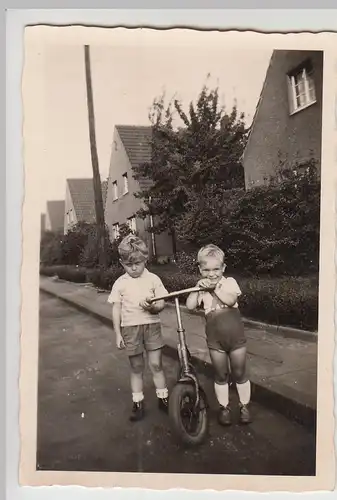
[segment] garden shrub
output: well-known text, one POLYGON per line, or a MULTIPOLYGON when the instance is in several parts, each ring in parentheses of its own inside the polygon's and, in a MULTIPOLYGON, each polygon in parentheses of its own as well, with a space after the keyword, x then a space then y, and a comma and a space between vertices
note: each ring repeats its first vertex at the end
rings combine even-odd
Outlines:
POLYGON ((40 269, 40 274, 47 276, 56 276, 62 280, 74 282, 79 283, 84 283, 87 281, 86 277, 87 269, 82 267, 76 266, 63 265, 51 266, 46 266, 42 265, 40 269))
POLYGON ((99 268, 87 270, 87 281, 92 283, 97 287, 106 290, 111 290, 113 284, 124 272, 123 267, 115 265, 110 267, 109 269, 105 270, 99 268))
POLYGON ((62 264, 62 244, 63 234, 56 232, 47 231, 41 236, 40 249, 40 263, 47 265, 55 265, 62 264))
POLYGON ((318 272, 319 258, 320 200, 320 184, 314 160, 310 160, 298 170, 283 168, 277 180, 272 179, 269 185, 255 187, 247 191, 241 190, 228 190, 219 194, 215 188, 205 190, 202 199, 191 200, 187 205, 187 212, 181 217, 176 229, 179 239, 192 245, 196 249, 207 243, 217 244, 225 251, 227 264, 229 269, 238 271, 242 274, 264 274, 301 276, 318 272))
POLYGON ((197 257, 197 252, 193 252, 189 253, 185 251, 177 252, 177 256, 176 263, 179 269, 183 272, 189 274, 197 274, 198 272, 198 265, 196 257, 197 257))
MULTIPOLYGON (((239 302, 241 313, 248 318, 277 325, 289 326, 311 330, 317 330, 318 324, 318 275, 308 277, 288 277, 278 278, 270 277, 241 279, 237 277, 242 293, 239 302)), ((110 291, 113 284, 124 272, 122 266, 113 266, 104 271, 98 268, 88 270, 80 267, 70 266, 41 266, 40 273, 47 276, 57 275, 62 279, 75 282, 90 282, 102 289, 110 291)), ((158 274, 169 292, 194 287, 198 279, 198 274, 193 275, 177 270, 173 272, 171 266, 167 271, 164 266, 157 266, 153 268, 150 265, 149 270, 158 274)))
POLYGON ((243 315, 249 318, 273 324, 294 327, 302 329, 317 330, 318 326, 318 276, 313 277, 288 277, 276 279, 272 278, 244 280, 238 280, 242 291, 242 295, 239 301, 240 309, 243 315))
MULTIPOLYGON (((79 264, 90 269, 98 266, 99 264, 98 237, 97 239, 97 227, 93 223, 88 234, 86 242, 79 256, 79 264)), ((107 251, 106 260, 107 266, 111 266, 113 262, 116 263, 118 259, 117 251, 115 247, 110 241, 109 235, 107 227, 105 227, 105 243, 107 251)))

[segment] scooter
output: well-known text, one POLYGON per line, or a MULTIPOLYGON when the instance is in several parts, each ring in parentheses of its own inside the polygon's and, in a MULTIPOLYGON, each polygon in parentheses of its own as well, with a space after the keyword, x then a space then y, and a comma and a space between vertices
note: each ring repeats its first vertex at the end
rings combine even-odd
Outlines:
POLYGON ((194 287, 167 294, 167 295, 151 299, 151 303, 161 300, 166 300, 174 298, 177 321, 179 370, 178 379, 170 393, 169 400, 169 416, 174 433, 182 442, 188 445, 199 445, 204 441, 208 433, 209 421, 208 405, 206 395, 199 382, 186 341, 185 329, 183 329, 180 306, 179 297, 194 292, 198 292, 202 290, 198 287, 194 287))

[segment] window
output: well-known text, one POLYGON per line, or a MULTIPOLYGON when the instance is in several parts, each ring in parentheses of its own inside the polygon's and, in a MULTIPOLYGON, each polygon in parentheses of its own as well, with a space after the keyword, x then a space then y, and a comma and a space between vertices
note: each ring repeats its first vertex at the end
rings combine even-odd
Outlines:
POLYGON ((123 194, 129 193, 128 192, 128 176, 126 172, 123 176, 123 194))
POLYGON ((119 224, 117 223, 115 224, 113 224, 113 238, 116 239, 119 237, 119 224))
POLYGON ((293 113, 305 108, 312 104, 316 102, 316 98, 314 82, 313 77, 313 70, 312 66, 308 62, 302 66, 288 75, 289 88, 290 106, 290 113, 293 113))
POLYGON ((113 200, 117 200, 118 198, 118 192, 117 181, 115 181, 112 183, 113 195, 113 200))
POLYGON ((136 219, 133 215, 133 217, 127 219, 127 223, 129 227, 130 230, 134 233, 135 233, 137 229, 136 224, 136 219))

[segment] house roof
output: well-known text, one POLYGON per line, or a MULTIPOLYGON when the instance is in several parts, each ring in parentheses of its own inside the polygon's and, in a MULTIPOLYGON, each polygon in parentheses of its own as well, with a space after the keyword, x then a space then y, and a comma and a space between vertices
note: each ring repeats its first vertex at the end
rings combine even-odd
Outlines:
MULTIPOLYGON (((152 132, 152 126, 121 125, 116 125, 116 129, 124 146, 127 155, 133 169, 140 164, 151 161, 151 152, 152 148, 151 144, 152 132)), ((139 179, 138 181, 141 187, 144 188, 151 182, 146 179, 139 179)))
MULTIPOLYGON (((95 203, 93 182, 93 178, 84 178, 80 179, 67 179, 67 181, 75 212, 78 221, 90 223, 94 222, 96 220, 95 209, 95 203)), ((107 188, 107 181, 103 181, 102 184, 103 207, 105 207, 107 188)))
POLYGON ((150 161, 151 157, 151 144, 152 128, 149 126, 118 125, 117 125, 116 128, 122 141, 133 168, 134 167, 145 162, 150 161))
POLYGON ((51 201, 47 201, 47 211, 49 218, 51 229, 53 231, 57 231, 64 228, 64 222, 65 200, 53 200, 51 201))

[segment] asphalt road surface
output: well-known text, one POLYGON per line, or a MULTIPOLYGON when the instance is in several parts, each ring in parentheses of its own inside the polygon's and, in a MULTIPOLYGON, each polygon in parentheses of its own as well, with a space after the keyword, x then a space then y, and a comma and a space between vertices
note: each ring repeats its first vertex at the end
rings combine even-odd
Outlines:
MULTIPOLYGON (((168 417, 157 410, 156 397, 151 376, 148 372, 145 378, 146 417, 142 422, 132 423, 128 419, 131 408, 128 361, 125 355, 116 348, 112 329, 86 314, 80 312, 56 298, 40 294, 40 319, 37 470, 142 472, 155 473, 253 474, 258 475, 299 475, 306 476, 315 474, 315 436, 308 430, 273 411, 253 403, 251 407, 253 423, 248 426, 241 426, 235 423, 229 428, 221 428, 216 421, 216 403, 212 381, 200 375, 201 381, 208 395, 211 408, 210 434, 207 441, 198 448, 185 448, 172 436, 168 417)), ((176 362, 164 356, 164 364, 169 386, 174 384, 177 366, 176 362)), ((237 402, 235 392, 232 397, 234 418, 237 418, 237 402)))

